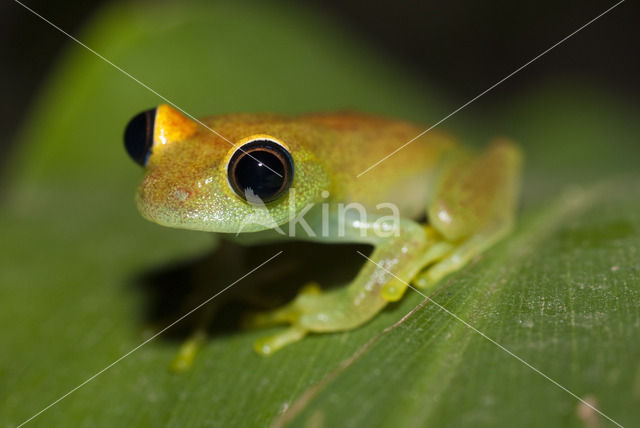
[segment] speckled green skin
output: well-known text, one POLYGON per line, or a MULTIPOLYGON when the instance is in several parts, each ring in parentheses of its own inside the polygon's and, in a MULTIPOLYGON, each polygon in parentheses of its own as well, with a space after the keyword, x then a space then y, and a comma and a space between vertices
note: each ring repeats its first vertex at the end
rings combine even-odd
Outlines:
MULTIPOLYGON (((287 195, 266 205, 262 212, 284 227, 292 216, 311 203, 315 204, 306 217, 315 234, 311 237, 298 227, 294 237, 278 234, 264 222, 255 222, 256 209, 234 193, 227 180, 227 162, 236 148, 201 125, 183 141, 171 141, 152 155, 137 198, 139 209, 146 218, 166 226, 232 234, 243 231, 237 238, 246 242, 283 239, 301 239, 324 242, 365 242, 374 245, 374 251, 355 279, 343 289, 323 292, 315 285, 307 286, 296 299, 282 308, 252 316, 250 323, 253 327, 287 322, 291 326, 281 333, 258 342, 255 349, 266 356, 311 332, 329 332, 355 328, 373 317, 389 302, 401 298, 410 280, 419 287, 429 287, 449 273, 456 271, 507 233, 513 224, 521 161, 519 150, 509 141, 496 141, 482 154, 471 153, 443 134, 429 132, 357 179, 358 174, 420 133, 421 129, 408 123, 349 113, 289 117, 241 114, 209 117, 202 121, 234 143, 255 134, 266 134, 286 144, 294 160, 295 174, 291 189, 295 189, 295 205, 287 195), (342 233, 337 233, 339 205, 358 202, 371 214, 365 222, 347 214, 342 233), (393 203, 400 211, 399 223, 383 219, 375 207, 382 202, 393 203), (323 235, 318 232, 326 213, 331 232, 323 235), (429 225, 418 224, 415 220, 426 212, 429 225), (380 224, 394 233, 383 237, 378 233, 380 224)), ((179 123, 186 118, 179 119, 169 123, 179 123)))

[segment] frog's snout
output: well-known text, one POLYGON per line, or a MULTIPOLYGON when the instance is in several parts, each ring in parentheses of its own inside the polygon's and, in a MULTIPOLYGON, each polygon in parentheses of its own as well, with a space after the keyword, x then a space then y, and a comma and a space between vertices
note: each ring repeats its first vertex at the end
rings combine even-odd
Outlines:
POLYGON ((138 192, 138 202, 146 208, 155 207, 163 207, 174 210, 180 210, 184 208, 185 204, 189 202, 194 194, 194 189, 184 186, 176 186, 175 181, 171 177, 167 178, 157 170, 151 170, 144 178, 138 192))

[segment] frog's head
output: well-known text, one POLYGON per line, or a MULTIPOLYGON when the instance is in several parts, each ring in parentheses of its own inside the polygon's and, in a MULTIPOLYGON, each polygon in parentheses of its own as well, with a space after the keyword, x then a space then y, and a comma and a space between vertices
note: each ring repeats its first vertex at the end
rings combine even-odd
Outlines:
POLYGON ((321 199, 321 194, 328 184, 327 174, 307 148, 304 133, 288 131, 281 121, 274 125, 270 121, 258 120, 254 116, 242 115, 206 119, 202 122, 189 119, 167 104, 141 113, 129 122, 125 131, 125 146, 132 159, 146 168, 146 172, 137 194, 137 207, 145 218, 165 226, 225 233, 249 232, 270 229, 287 222, 308 205, 321 199))

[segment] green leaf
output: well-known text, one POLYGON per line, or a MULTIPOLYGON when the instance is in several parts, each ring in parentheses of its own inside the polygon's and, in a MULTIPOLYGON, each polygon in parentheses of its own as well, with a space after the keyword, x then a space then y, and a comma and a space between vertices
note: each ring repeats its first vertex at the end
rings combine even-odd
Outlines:
MULTIPOLYGON (((32 426, 300 426, 604 426, 613 424, 547 378, 551 378, 625 427, 640 419, 640 267, 640 180, 633 172, 640 154, 637 143, 639 106, 591 86, 564 82, 542 82, 531 92, 503 102, 488 114, 480 100, 442 125, 475 144, 505 134, 524 145, 526 160, 521 217, 515 232, 468 267, 439 284, 429 301, 414 291, 360 329, 343 333, 312 336, 266 359, 252 352, 253 341, 277 330, 246 331, 224 324, 204 345, 189 372, 175 374, 167 369, 180 344, 179 326, 145 345, 32 420, 32 426)), ((0 426, 17 426, 143 342, 186 310, 165 319, 148 315, 158 293, 169 299, 186 287, 168 266, 216 266, 216 262, 198 259, 215 245, 208 234, 166 229, 141 220, 135 210, 132 194, 142 174, 123 152, 121 130, 132 115, 162 100, 85 49, 71 43, 25 126, 0 219, 2 257, 0 263, 0 426), (169 283, 167 290, 146 291, 137 286, 150 272, 152 281, 169 283)), ((412 75, 316 11, 269 2, 236 4, 116 5, 102 12, 79 38, 89 46, 195 116, 234 111, 271 111, 291 113, 349 108, 402 117, 430 125, 462 104, 444 100, 421 76, 412 75)), ((355 255, 343 263, 329 253, 312 266, 304 265, 303 274, 350 272, 363 262, 355 255)), ((244 271, 233 277, 214 267, 204 275, 225 285, 277 252, 276 245, 257 252, 244 271)), ((284 299, 300 284, 292 280, 270 291, 271 297, 284 299)), ((232 290, 240 294, 271 273, 247 277, 232 290)), ((222 304, 222 311, 234 312, 233 302, 222 304)))

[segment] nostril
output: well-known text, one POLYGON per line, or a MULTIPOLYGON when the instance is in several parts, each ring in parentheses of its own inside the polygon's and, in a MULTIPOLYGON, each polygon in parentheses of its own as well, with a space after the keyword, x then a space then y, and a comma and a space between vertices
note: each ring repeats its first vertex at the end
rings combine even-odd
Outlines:
POLYGON ((188 190, 183 188, 177 188, 174 192, 174 196, 180 201, 182 202, 189 198, 191 195, 191 191, 188 190))

